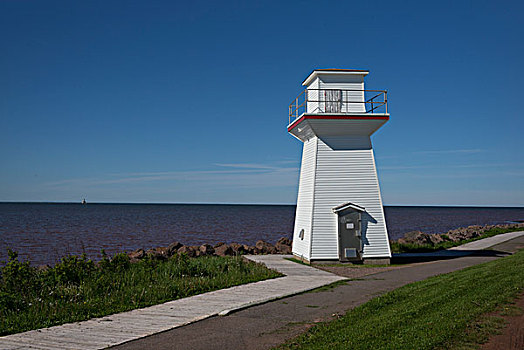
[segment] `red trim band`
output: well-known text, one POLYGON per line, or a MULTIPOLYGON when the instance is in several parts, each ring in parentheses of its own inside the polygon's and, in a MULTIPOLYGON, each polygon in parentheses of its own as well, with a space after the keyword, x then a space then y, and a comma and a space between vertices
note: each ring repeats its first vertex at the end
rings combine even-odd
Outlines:
POLYGON ((306 119, 322 119, 341 120, 345 120, 343 119, 350 120, 389 120, 389 116, 350 116, 330 115, 304 115, 293 122, 288 128, 288 133, 301 122, 306 119))

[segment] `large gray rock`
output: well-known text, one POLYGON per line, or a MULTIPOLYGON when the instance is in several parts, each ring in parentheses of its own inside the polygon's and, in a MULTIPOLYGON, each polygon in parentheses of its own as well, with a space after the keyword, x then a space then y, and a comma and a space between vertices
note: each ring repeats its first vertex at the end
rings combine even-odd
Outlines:
POLYGON ((227 244, 223 244, 219 246, 215 246, 214 251, 215 249, 214 254, 218 256, 231 256, 235 255, 235 253, 231 246, 227 244))
POLYGON ((292 242, 290 239, 283 237, 276 242, 275 247, 278 253, 285 254, 291 254, 292 248, 292 242))
POLYGON ((227 244, 223 242, 220 242, 216 244, 215 243, 214 248, 216 248, 220 246, 227 244))
POLYGON ((177 241, 176 241, 172 243, 168 246, 168 255, 171 256, 175 255, 177 253, 178 249, 182 247, 183 245, 183 244, 177 241))
POLYGON ((433 245, 433 243, 429 234, 424 233, 420 231, 411 231, 407 233, 403 237, 398 240, 398 243, 403 244, 429 245, 433 245))
POLYGON ((213 255, 215 250, 214 249, 210 244, 204 244, 199 247, 200 255, 205 255, 203 256, 209 255, 213 255))
POLYGON ((197 255, 197 254, 194 248, 190 246, 182 246, 177 250, 177 254, 184 254, 188 256, 189 257, 196 257, 197 255))
POLYGON ((477 225, 473 225, 466 227, 460 228, 453 230, 448 231, 446 235, 452 241, 456 242, 470 239, 475 238, 481 235, 486 230, 484 227, 477 225))
POLYGON ((256 247, 255 252, 257 254, 275 254, 277 251, 275 247, 266 241, 260 240, 256 242, 255 249, 256 247))
POLYGON ((131 262, 136 262, 144 258, 145 256, 146 255, 144 250, 142 249, 136 249, 135 251, 127 253, 128 257, 129 257, 131 262))
POLYGON ((146 251, 146 255, 153 259, 160 260, 164 260, 168 259, 168 252, 167 254, 168 248, 166 247, 156 247, 158 248, 153 248, 146 251))
POLYGON ((231 243, 230 246, 236 255, 242 255, 247 253, 244 247, 244 245, 237 243, 231 243))
POLYGON ((201 251, 200 250, 200 246, 196 245, 190 247, 193 249, 195 253, 195 257, 198 257, 203 255, 201 251))
POLYGON ((243 245, 243 250, 244 250, 246 254, 255 254, 255 247, 253 246, 248 245, 244 244, 243 245))
POLYGON ((430 234, 429 237, 433 245, 436 245, 444 242, 450 240, 446 238, 448 237, 443 236, 439 234, 430 234))

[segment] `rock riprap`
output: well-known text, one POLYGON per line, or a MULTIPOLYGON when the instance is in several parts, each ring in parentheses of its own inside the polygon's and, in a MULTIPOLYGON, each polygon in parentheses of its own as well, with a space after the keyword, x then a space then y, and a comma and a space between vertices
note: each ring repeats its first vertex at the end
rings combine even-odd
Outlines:
MULTIPOLYGON (((162 247, 152 248, 145 251, 142 249, 138 249, 127 254, 132 262, 136 262, 147 257, 158 260, 165 260, 177 254, 184 254, 190 257, 209 256, 231 256, 247 254, 292 254, 292 240, 283 236, 274 245, 268 242, 262 240, 258 240, 254 246, 237 243, 227 243, 221 242, 214 245, 206 244, 191 246, 185 245, 179 242, 173 242, 167 247, 162 247)), ((524 223, 517 223, 514 224, 484 225, 486 226, 474 225, 455 229, 442 234, 430 234, 419 231, 414 231, 408 232, 401 238, 397 242, 401 244, 426 245, 434 246, 440 243, 448 241, 455 242, 463 241, 479 237, 485 232, 496 228, 507 229, 513 228, 518 229, 524 227, 524 223)))
POLYGON ((147 257, 156 260, 165 260, 177 254, 184 254, 189 257, 210 256, 231 256, 247 254, 291 254, 291 246, 292 242, 289 238, 281 237, 275 245, 262 240, 257 241, 254 246, 244 244, 234 243, 229 244, 221 242, 213 246, 209 244, 203 244, 199 246, 191 246, 185 245, 179 242, 173 242, 167 247, 162 247, 152 248, 145 251, 142 249, 138 249, 127 254, 132 262, 136 262, 147 257))
POLYGON ((425 245, 429 245, 433 246, 446 241, 458 242, 479 237, 487 231, 498 228, 503 229, 511 229, 513 228, 518 229, 524 227, 524 223, 519 223, 515 224, 483 225, 485 226, 477 225, 473 225, 452 230, 449 231, 443 234, 429 234, 419 231, 412 231, 405 233, 403 237, 397 240, 398 243, 403 244, 425 245))

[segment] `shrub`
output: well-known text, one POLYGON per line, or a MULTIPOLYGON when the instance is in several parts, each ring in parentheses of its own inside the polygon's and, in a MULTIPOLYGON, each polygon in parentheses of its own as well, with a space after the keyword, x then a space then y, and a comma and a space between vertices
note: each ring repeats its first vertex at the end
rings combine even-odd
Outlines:
POLYGON ((4 291, 0 290, 0 309, 5 309, 9 311, 18 311, 22 309, 24 304, 17 296, 11 293, 4 291))
POLYGON ((93 273, 95 269, 95 265, 92 260, 86 258, 86 254, 82 254, 80 257, 71 255, 62 258, 60 263, 56 264, 52 270, 54 273, 56 283, 67 284, 78 284, 84 279, 93 273))
POLYGON ((8 260, 5 266, 1 268, 2 276, 2 288, 7 292, 18 293, 22 295, 25 295, 27 291, 35 288, 37 283, 36 279, 37 273, 36 269, 31 266, 29 261, 21 262, 18 259, 18 253, 8 248, 8 260))

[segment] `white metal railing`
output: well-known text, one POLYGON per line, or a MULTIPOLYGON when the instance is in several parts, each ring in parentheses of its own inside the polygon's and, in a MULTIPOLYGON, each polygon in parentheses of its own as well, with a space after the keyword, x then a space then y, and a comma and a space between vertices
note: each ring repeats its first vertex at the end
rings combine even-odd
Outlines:
POLYGON ((326 114, 339 113, 343 114, 360 113, 372 113, 378 112, 387 114, 387 90, 360 90, 338 89, 304 89, 289 106, 289 123, 300 116, 305 113, 326 114))

